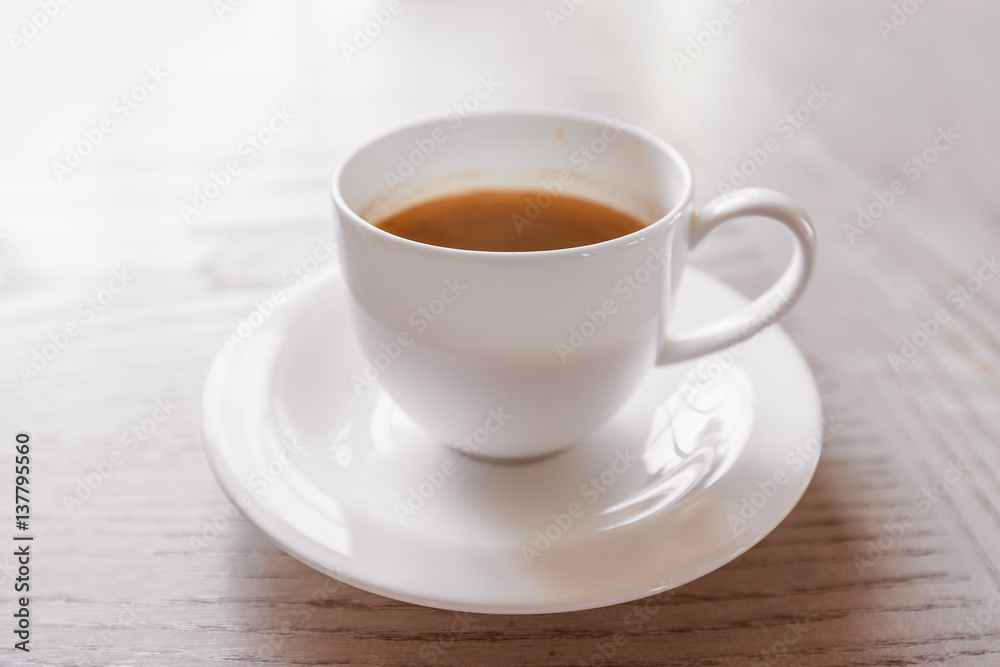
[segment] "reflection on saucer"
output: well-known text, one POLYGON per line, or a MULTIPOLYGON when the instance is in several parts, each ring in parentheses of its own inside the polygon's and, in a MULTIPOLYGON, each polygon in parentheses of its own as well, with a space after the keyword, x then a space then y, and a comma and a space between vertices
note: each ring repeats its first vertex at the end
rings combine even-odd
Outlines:
POLYGON ((739 367, 731 367, 705 387, 698 387, 692 380, 697 371, 688 375, 681 384, 654 412, 649 435, 643 448, 642 460, 649 474, 648 482, 628 499, 606 509, 602 514, 610 519, 604 530, 626 525, 672 506, 695 490, 708 487, 731 467, 748 441, 754 420, 755 395, 749 375, 739 367))

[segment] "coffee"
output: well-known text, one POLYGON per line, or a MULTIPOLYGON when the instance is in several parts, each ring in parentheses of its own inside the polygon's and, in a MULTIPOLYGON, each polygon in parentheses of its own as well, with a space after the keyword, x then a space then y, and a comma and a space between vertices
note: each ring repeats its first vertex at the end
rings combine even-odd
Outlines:
POLYGON ((630 215, 598 202, 568 195, 553 196, 543 191, 517 190, 480 190, 438 198, 418 204, 376 222, 376 226, 395 235, 422 243, 459 249, 502 252, 540 251, 589 245, 619 237, 642 229, 646 225, 630 215))

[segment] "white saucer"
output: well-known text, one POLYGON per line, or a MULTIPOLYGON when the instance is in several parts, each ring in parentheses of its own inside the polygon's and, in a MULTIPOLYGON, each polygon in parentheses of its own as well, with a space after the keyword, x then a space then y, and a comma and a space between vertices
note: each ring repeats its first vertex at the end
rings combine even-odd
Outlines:
MULTIPOLYGON (((287 302, 234 351, 224 348, 212 366, 204 394, 204 426, 208 458, 221 487, 250 521, 287 553, 316 569, 359 588, 407 602, 453 610, 493 613, 548 613, 593 608, 642 598, 686 583, 728 563, 771 532, 793 508, 809 484, 819 458, 821 409, 816 385, 800 353, 780 327, 770 327, 734 356, 717 356, 656 370, 610 425, 572 449, 534 463, 500 464, 477 461, 434 441, 402 413, 375 384, 357 394, 350 379, 365 366, 347 318, 346 294, 339 275, 325 276, 287 302), (678 390, 685 377, 704 388, 697 394, 678 390)), ((688 268, 674 308, 679 331, 732 311, 747 300, 708 275, 688 268)))

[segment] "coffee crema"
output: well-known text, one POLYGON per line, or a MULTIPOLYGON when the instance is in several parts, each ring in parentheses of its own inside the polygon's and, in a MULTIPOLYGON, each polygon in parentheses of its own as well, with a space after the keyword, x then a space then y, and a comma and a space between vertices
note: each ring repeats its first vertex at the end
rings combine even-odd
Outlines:
POLYGON ((632 233, 647 226, 632 216, 599 202, 568 195, 553 196, 544 191, 520 190, 478 190, 439 198, 420 203, 375 222, 376 226, 397 236, 432 245, 459 249, 501 252, 530 252, 584 246, 602 242, 632 233))

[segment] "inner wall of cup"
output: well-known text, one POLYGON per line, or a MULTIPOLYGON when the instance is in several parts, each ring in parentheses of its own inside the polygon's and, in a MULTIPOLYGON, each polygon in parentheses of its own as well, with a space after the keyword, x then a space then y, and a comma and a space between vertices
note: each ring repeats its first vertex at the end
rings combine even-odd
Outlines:
MULTIPOLYGON (((503 115, 434 122, 404 129, 377 140, 353 156, 342 171, 339 185, 344 202, 362 218, 372 223, 417 203, 443 196, 480 189, 514 189, 569 194, 602 202, 630 214, 649 225, 662 217, 684 197, 685 177, 682 168, 655 144, 614 124, 571 118, 525 115, 503 115)), ((544 206, 545 199, 542 195, 536 203, 544 206)))

